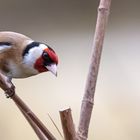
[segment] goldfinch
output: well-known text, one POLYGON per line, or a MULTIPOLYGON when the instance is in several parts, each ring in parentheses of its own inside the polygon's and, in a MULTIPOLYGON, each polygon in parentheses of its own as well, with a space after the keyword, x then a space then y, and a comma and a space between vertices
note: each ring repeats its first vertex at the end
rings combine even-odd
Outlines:
POLYGON ((7 78, 10 82, 12 78, 26 78, 31 76, 36 75, 40 73, 49 71, 53 73, 55 75, 57 75, 57 71, 58 57, 54 50, 50 47, 47 44, 35 41, 28 37, 24 35, 19 33, 11 32, 3 31, 5 32, 0 32, 0 72, 7 77, 7 78))

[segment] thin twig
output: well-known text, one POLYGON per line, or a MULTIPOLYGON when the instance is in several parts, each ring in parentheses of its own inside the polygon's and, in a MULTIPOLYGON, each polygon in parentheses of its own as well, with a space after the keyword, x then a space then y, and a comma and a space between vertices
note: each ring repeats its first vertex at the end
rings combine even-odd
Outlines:
POLYGON ((62 139, 64 139, 63 135, 62 134, 58 127, 50 115, 48 113, 48 116, 55 127, 62 139))
POLYGON ((81 107, 80 119, 78 128, 77 137, 78 140, 86 140, 88 136, 89 122, 90 124, 91 115, 94 103, 94 97, 96 85, 97 78, 99 67, 101 55, 103 43, 105 32, 105 30, 107 22, 110 9, 111 1, 112 0, 100 0, 100 4, 99 4, 97 20, 94 39, 93 45, 93 49, 92 54, 91 61, 89 69, 89 71, 86 84, 85 91, 81 107))

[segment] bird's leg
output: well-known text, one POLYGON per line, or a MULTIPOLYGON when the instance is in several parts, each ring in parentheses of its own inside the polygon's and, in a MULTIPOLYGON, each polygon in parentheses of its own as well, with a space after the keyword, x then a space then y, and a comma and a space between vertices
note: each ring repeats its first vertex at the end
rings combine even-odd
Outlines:
POLYGON ((12 98, 12 97, 15 93, 15 87, 13 83, 12 82, 12 78, 8 78, 7 81, 11 86, 11 87, 5 90, 6 97, 8 98, 12 98))

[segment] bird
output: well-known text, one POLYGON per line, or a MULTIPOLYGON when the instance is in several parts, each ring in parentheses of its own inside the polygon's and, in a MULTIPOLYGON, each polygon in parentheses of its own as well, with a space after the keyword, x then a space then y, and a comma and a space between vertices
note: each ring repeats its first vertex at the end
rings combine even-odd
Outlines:
MULTIPOLYGON (((35 41, 27 36, 20 33, 9 31, 1 31, 0 34, 0 73, 4 74, 5 80, 13 86, 12 81, 13 78, 26 78, 45 72, 49 71, 55 75, 56 77, 57 75, 57 69, 58 61, 58 57, 56 53, 50 46, 45 43, 35 41)), ((12 96, 11 94, 10 98, 12 96)))

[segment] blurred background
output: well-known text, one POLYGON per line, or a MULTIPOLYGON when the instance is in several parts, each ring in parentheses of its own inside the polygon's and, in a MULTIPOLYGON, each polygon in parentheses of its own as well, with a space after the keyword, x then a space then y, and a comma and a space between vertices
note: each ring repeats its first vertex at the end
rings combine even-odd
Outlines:
MULTIPOLYGON (((78 124, 81 102, 83 96, 90 58, 96 20, 97 10, 99 0, 27 0, 1 0, 0 9, 0 31, 15 31, 26 35, 35 40, 44 42, 50 45, 56 51, 59 56, 58 77, 54 77, 51 73, 45 73, 25 79, 17 79, 13 80, 16 87, 17 93, 30 107, 38 116, 55 136, 60 140, 62 139, 49 119, 48 114, 49 113, 62 132, 59 114, 59 110, 69 107, 71 107, 76 128, 78 124)), ((95 139, 98 140, 139 140, 140 138, 140 88, 140 66, 139 62, 140 58, 140 7, 139 9, 140 1, 138 0, 112 0, 111 12, 105 38, 98 80, 96 90, 95 101, 89 133, 89 140, 95 139)), ((36 140, 38 139, 31 128, 15 105, 12 100, 5 98, 2 90, 0 90, 0 139, 3 140, 36 140)))

